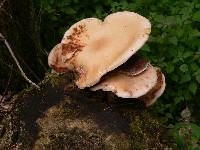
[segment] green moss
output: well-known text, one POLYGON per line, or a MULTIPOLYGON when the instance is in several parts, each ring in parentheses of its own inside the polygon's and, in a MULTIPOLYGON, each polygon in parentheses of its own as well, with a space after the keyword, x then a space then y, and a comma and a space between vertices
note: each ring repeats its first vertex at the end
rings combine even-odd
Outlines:
POLYGON ((47 73, 44 79, 43 78, 43 82, 42 80, 39 85, 41 86, 47 84, 45 83, 50 83, 53 87, 56 86, 58 86, 60 82, 60 80, 63 75, 64 74, 51 73, 47 73))
POLYGON ((38 143, 36 149, 41 149, 41 147, 45 147, 45 149, 72 149, 79 150, 77 149, 87 150, 93 148, 93 149, 102 150, 106 149, 106 145, 103 141, 102 137, 100 135, 86 132, 83 130, 79 128, 75 128, 70 130, 68 129, 64 130, 63 132, 61 131, 55 134, 50 134, 47 138, 49 139, 44 141, 42 141, 39 145, 38 143))
POLYGON ((151 116, 147 111, 143 111, 139 114, 137 114, 131 117, 131 122, 130 126, 131 130, 131 138, 133 145, 134 149, 147 149, 158 148, 162 148, 166 146, 167 145, 163 145, 160 140, 163 133, 163 129, 162 129, 160 124, 156 118, 151 116))

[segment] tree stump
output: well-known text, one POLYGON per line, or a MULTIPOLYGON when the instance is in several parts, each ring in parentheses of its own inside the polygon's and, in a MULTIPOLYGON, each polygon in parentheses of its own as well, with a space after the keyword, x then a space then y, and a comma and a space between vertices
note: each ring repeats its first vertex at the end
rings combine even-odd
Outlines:
POLYGON ((98 93, 87 90, 79 90, 72 81, 73 76, 70 72, 63 75, 49 75, 40 83, 41 91, 31 88, 25 90, 13 97, 11 109, 0 123, 2 128, 0 144, 1 149, 10 149, 14 148, 23 149, 36 149, 40 150, 45 149, 88 150, 117 149, 115 150, 148 149, 155 148, 159 149, 168 147, 167 138, 162 138, 165 133, 158 120, 150 114, 143 105, 136 101, 129 104, 116 102, 109 107, 103 102, 105 99, 105 95, 100 92, 98 93))

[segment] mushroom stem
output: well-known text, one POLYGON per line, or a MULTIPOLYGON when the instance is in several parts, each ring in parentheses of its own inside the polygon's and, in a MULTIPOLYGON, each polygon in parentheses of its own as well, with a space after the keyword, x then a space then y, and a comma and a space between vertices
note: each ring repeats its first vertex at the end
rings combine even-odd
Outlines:
POLYGON ((23 76, 25 80, 34 86, 38 89, 40 89, 40 87, 28 78, 21 67, 19 63, 12 50, 9 44, 3 35, 0 33, 0 40, 4 42, 4 43, 8 49, 15 62, 18 67, 20 71, 22 76, 23 76))

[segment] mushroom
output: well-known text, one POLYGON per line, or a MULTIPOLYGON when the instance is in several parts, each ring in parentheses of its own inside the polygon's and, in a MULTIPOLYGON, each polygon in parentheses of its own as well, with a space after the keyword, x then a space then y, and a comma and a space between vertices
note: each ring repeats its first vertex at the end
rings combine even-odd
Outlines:
POLYGON ((166 85, 165 81, 165 77, 162 73, 159 68, 155 69, 157 70, 157 75, 158 77, 156 85, 146 94, 140 97, 139 99, 143 101, 147 107, 155 103, 155 102, 163 93, 165 89, 166 85))
MULTIPOLYGON (((148 19, 136 13, 124 11, 125 12, 119 12, 109 15, 102 21, 96 18, 90 18, 84 19, 76 23, 69 28, 66 32, 61 42, 57 47, 53 49, 49 56, 49 65, 54 69, 59 71, 63 71, 66 69, 70 69, 75 71, 77 75, 76 78, 76 85, 81 89, 92 86, 99 82, 101 77, 107 73, 113 70, 124 63, 134 54, 140 49, 147 40, 149 36, 151 29, 151 25, 148 19)), ((152 70, 151 67, 147 70, 152 70)))
POLYGON ((69 70, 66 68, 71 68, 70 65, 71 64, 67 64, 65 63, 66 59, 66 58, 63 54, 62 56, 62 51, 63 45, 60 43, 55 46, 54 47, 50 53, 48 57, 48 65, 52 67, 56 72, 61 73, 67 71, 65 70, 69 70))
POLYGON ((119 70, 108 73, 100 83, 92 87, 91 90, 94 91, 100 90, 100 89, 104 91, 110 91, 114 93, 119 97, 124 98, 137 98, 142 101, 144 102, 144 103, 147 107, 151 105, 155 102, 157 98, 161 96, 164 91, 165 87, 165 78, 160 69, 156 68, 155 69, 152 65, 148 64, 148 66, 145 71, 141 73, 136 75, 132 75, 131 72, 134 68, 129 70, 126 67, 126 70, 121 71, 119 70))
POLYGON ((101 90, 114 92, 118 97, 125 98, 132 98, 140 100, 144 102, 146 106, 150 106, 155 102, 157 98, 161 96, 165 88, 165 78, 160 69, 153 67, 148 60, 142 58, 134 54, 141 48, 148 39, 151 29, 151 25, 148 19, 145 18, 136 13, 124 11, 125 12, 119 12, 109 15, 102 21, 96 18, 87 18, 80 21, 71 26, 66 32, 61 42, 54 47, 50 53, 48 59, 48 63, 56 72, 64 72, 67 70, 72 70, 76 75, 75 84, 81 89, 92 86, 91 91, 101 90))
POLYGON ((148 66, 150 63, 149 61, 137 55, 135 55, 129 59, 125 64, 126 65, 121 65, 121 66, 117 68, 120 72, 124 73, 131 76, 137 75, 141 73, 146 70, 148 66))
POLYGON ((138 98, 146 94, 156 85, 158 77, 157 76, 157 72, 155 68, 151 65, 149 64, 146 70, 141 73, 137 75, 129 75, 131 69, 123 72, 119 71, 115 71, 107 74, 103 80, 103 81, 96 85, 91 88, 92 91, 100 90, 100 89, 104 91, 111 91, 117 95, 118 97, 125 98, 138 98))

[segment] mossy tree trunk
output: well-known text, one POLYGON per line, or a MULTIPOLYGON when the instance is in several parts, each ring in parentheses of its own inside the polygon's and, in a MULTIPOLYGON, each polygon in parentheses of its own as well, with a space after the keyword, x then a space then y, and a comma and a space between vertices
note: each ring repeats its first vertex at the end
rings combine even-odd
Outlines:
POLYGON ((76 87, 72 81, 73 74, 68 73, 63 76, 58 76, 50 75, 40 84, 41 90, 39 91, 35 89, 26 89, 12 99, 12 107, 11 109, 0 123, 1 130, 0 135, 0 149, 34 149, 38 150, 53 149, 61 149, 88 150, 92 149, 97 150, 127 150, 136 149, 140 150, 147 149, 163 149, 169 147, 167 137, 162 137, 165 135, 165 131, 161 126, 159 122, 142 104, 137 101, 133 101, 129 104, 119 99, 112 103, 112 107, 108 107, 103 101, 105 101, 105 92, 93 92, 86 90, 81 90, 76 87))

